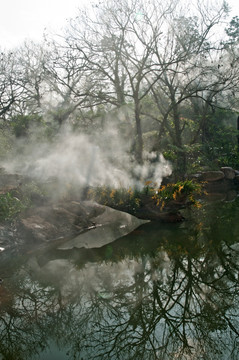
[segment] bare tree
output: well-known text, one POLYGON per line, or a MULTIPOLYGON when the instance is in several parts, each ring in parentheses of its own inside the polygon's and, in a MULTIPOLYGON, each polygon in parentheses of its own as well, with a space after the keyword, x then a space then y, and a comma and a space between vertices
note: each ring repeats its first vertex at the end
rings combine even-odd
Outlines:
POLYGON ((12 111, 13 106, 16 102, 21 96, 23 91, 22 87, 18 85, 17 79, 22 75, 16 69, 16 65, 17 61, 16 56, 14 52, 2 52, 0 60, 0 115, 2 119, 6 119, 8 114, 12 111))
POLYGON ((9 118, 18 114, 23 115, 42 114, 43 110, 43 103, 47 93, 49 93, 49 86, 47 89, 46 75, 44 67, 48 59, 49 55, 43 45, 30 42, 26 42, 25 44, 11 52, 4 54, 2 52, 1 65, 1 94, 0 99, 2 108, 1 113, 9 118))
POLYGON ((176 2, 164 3, 162 6, 150 0, 146 5, 143 1, 124 1, 118 2, 114 0, 106 3, 93 6, 93 12, 82 12, 75 20, 71 22, 66 39, 68 45, 73 51, 78 50, 80 57, 84 58, 87 71, 94 84, 89 95, 95 100, 95 104, 100 103, 114 107, 119 107, 127 102, 133 104, 136 136, 135 145, 135 154, 138 162, 142 162, 142 154, 143 148, 142 131, 140 110, 142 100, 148 93, 168 64, 163 64, 155 61, 155 44, 159 41, 163 26, 165 25, 165 18, 169 17, 177 3, 176 2))

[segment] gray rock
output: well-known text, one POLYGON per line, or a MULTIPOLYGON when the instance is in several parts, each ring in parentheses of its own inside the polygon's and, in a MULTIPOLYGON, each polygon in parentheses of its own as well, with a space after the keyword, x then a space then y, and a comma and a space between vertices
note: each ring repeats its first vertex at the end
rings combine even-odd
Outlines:
POLYGON ((236 176, 235 171, 233 168, 229 167, 222 167, 221 170, 224 174, 226 179, 233 180, 235 177, 236 176))
POLYGON ((223 171, 206 171, 208 172, 204 172, 201 174, 201 178, 204 182, 205 181, 211 182, 221 180, 225 178, 225 175, 223 171))
POLYGON ((48 242, 61 237, 67 237, 75 235, 93 225, 92 222, 84 206, 79 203, 72 201, 52 205, 42 206, 29 210, 27 214, 22 218, 20 224, 21 226, 21 230, 27 239, 29 239, 48 242))
POLYGON ((98 248, 110 243, 123 236, 129 233, 141 225, 148 222, 148 220, 141 220, 127 213, 122 212, 105 206, 101 206, 103 213, 99 215, 94 218, 94 222, 97 224, 96 227, 68 241, 61 245, 58 249, 63 250, 68 250, 74 248, 98 248))
POLYGON ((76 247, 100 247, 120 237, 125 235, 147 221, 140 220, 129 214, 89 201, 82 202, 72 201, 65 201, 67 202, 51 205, 38 207, 33 209, 20 220, 20 230, 25 239, 35 242, 54 242, 60 240, 64 241, 64 249, 76 247))

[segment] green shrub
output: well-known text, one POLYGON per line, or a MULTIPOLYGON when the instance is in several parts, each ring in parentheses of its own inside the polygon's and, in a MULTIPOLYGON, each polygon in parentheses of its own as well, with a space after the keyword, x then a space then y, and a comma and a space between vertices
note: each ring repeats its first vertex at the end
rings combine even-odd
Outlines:
POLYGON ((201 184, 194 182, 191 180, 186 180, 184 181, 179 181, 175 183, 170 183, 166 185, 163 185, 158 188, 156 188, 153 186, 150 187, 149 193, 151 193, 151 196, 157 206, 160 206, 161 210, 169 203, 172 202, 180 203, 184 203, 188 201, 196 207, 200 207, 202 205, 196 200, 196 196, 202 192, 202 188, 201 184))
POLYGON ((34 206, 40 202, 44 201, 46 199, 46 195, 39 185, 33 181, 27 182, 17 189, 12 190, 3 194, 0 194, 0 222, 1 222, 15 218, 23 211, 34 206))
POLYGON ((9 192, 0 195, 0 221, 3 221, 8 220, 13 218, 23 210, 26 208, 26 205, 20 200, 9 192))
POLYGON ((104 205, 121 208, 129 208, 132 210, 139 208, 141 204, 141 200, 140 197, 141 193, 136 189, 132 189, 131 187, 128 189, 122 188, 118 189, 112 188, 108 186, 103 186, 101 187, 93 188, 89 189, 88 194, 88 198, 92 199, 104 205))
POLYGON ((178 181, 177 183, 165 185, 159 187, 154 183, 150 181, 146 182, 144 187, 140 190, 131 188, 127 189, 123 188, 117 189, 105 186, 89 189, 88 194, 88 198, 92 199, 104 205, 129 210, 132 212, 143 206, 145 201, 151 201, 154 205, 159 206, 160 210, 163 210, 165 206, 170 202, 184 202, 189 201, 193 205, 200 208, 200 203, 196 199, 196 195, 202 192, 202 185, 191 180, 187 180, 185 181, 178 181))

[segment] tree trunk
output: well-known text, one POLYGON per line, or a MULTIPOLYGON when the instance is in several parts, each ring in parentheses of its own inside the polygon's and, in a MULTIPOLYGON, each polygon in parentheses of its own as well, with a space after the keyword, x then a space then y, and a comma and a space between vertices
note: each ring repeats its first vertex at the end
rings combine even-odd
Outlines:
MULTIPOLYGON (((238 132, 237 139, 237 150, 239 153, 239 134, 238 132)), ((239 117, 238 115, 237 122, 237 130, 239 133, 239 117)))
POLYGON ((135 155, 136 161, 140 164, 144 163, 143 162, 143 143, 142 130, 140 114, 140 105, 141 104, 137 103, 135 105, 135 114, 136 128, 136 132, 135 151, 135 155))
POLYGON ((174 106, 173 113, 174 119, 175 139, 175 144, 178 149, 177 154, 177 161, 176 165, 177 167, 176 171, 180 176, 184 177, 186 170, 186 156, 185 152, 183 148, 182 139, 182 132, 180 128, 180 119, 178 111, 179 110, 175 107, 174 106))

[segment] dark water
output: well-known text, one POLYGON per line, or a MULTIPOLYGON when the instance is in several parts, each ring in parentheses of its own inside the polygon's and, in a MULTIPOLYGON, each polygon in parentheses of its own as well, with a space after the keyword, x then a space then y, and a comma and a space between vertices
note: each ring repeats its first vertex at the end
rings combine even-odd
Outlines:
POLYGON ((187 221, 180 224, 166 224, 148 223, 138 228, 129 235, 98 249, 42 250, 7 258, 3 251, 0 255, 1 276, 5 277, 0 289, 0 359, 48 360, 74 359, 85 360, 110 359, 135 360, 214 359, 239 359, 239 285, 238 281, 239 269, 239 198, 234 201, 226 203, 220 202, 205 205, 202 209, 187 213, 187 221))

